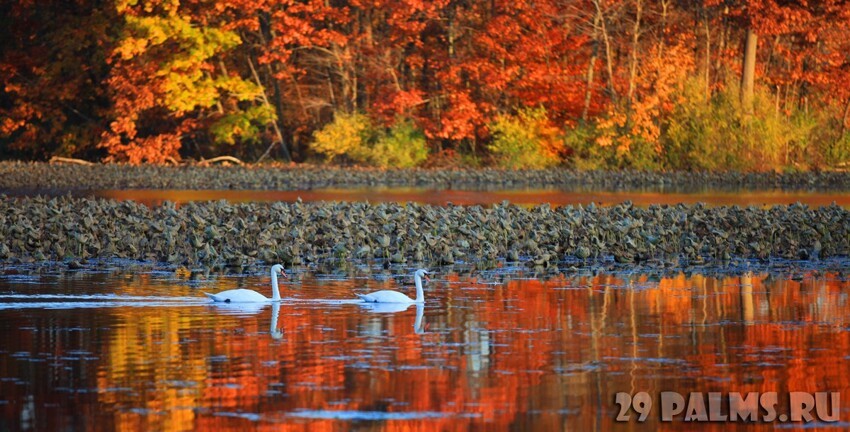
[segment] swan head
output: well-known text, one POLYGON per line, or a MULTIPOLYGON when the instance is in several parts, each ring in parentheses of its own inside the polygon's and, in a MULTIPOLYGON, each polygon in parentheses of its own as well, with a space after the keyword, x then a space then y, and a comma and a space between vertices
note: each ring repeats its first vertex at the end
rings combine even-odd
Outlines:
POLYGON ((417 277, 426 281, 430 281, 429 274, 431 273, 425 269, 420 269, 415 272, 415 277, 417 277))
POLYGON ((281 275, 283 277, 288 279, 289 277, 287 273, 285 271, 283 265, 279 264, 275 264, 271 269, 272 272, 277 275, 281 275))

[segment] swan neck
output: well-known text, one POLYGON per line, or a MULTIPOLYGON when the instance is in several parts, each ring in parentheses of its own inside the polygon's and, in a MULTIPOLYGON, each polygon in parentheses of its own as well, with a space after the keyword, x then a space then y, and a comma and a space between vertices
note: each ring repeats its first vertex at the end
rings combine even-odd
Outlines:
POLYGON ((418 303, 424 302, 424 292, 421 277, 417 274, 416 273, 414 280, 415 280, 416 294, 416 300, 414 300, 418 303))
POLYGON ((278 278, 276 272, 272 269, 271 273, 272 295, 273 293, 272 300, 280 300, 280 293, 278 283, 278 278))

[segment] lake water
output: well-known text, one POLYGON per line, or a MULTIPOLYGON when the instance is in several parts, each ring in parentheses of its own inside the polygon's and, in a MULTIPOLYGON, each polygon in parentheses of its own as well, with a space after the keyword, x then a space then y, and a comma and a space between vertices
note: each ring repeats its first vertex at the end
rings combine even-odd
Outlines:
MULTIPOLYGON (((217 430, 510 430, 581 430, 728 429, 728 423, 661 423, 657 406, 642 424, 633 412, 629 422, 617 422, 616 392, 646 392, 656 399, 661 391, 742 392, 836 391, 850 408, 850 284, 844 275, 818 272, 754 273, 724 276, 572 273, 542 276, 517 267, 485 272, 442 269, 426 287, 427 304, 392 310, 372 310, 342 301, 354 298, 354 293, 378 289, 410 289, 409 269, 378 270, 366 267, 331 275, 318 275, 296 268, 293 279, 282 284, 283 303, 252 308, 208 304, 201 292, 243 287, 268 293, 268 275, 218 275, 122 270, 94 273, 52 272, 28 274, 7 270, 0 280, 0 430, 217 430)), ((833 427, 848 428, 846 407, 833 427)), ((752 429, 773 430, 780 423, 756 423, 752 429)))
MULTIPOLYGON (((639 206, 648 206, 652 204, 704 203, 710 205, 768 206, 801 203, 814 207, 835 204, 850 209, 850 193, 821 191, 789 191, 775 190, 761 191, 709 189, 701 190, 682 190, 674 188, 611 191, 589 188, 567 189, 466 190, 450 190, 396 187, 376 187, 372 188, 333 188, 289 191, 239 190, 170 190, 148 189, 106 190, 75 192, 76 195, 135 201, 149 205, 159 205, 166 201, 171 201, 179 204, 191 201, 205 201, 226 200, 232 202, 251 202, 274 201, 294 202, 299 199, 306 202, 324 201, 414 202, 436 205, 489 205, 508 201, 516 205, 528 206, 548 203, 553 206, 598 204, 609 205, 629 201, 639 206)), ((4 191, 10 194, 63 193, 59 191, 4 191)))

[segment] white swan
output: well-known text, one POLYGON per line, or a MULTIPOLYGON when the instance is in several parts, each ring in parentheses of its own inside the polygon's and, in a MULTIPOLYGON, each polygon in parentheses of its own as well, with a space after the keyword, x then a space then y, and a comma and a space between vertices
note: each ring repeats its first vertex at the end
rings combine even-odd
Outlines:
POLYGON ((383 290, 374 292, 367 294, 355 294, 365 302, 376 303, 424 303, 424 293, 422 283, 423 276, 427 282, 431 280, 428 276, 429 272, 424 269, 419 269, 414 273, 414 278, 416 289, 416 298, 415 300, 400 292, 391 290, 383 290))
POLYGON ((228 290, 215 294, 203 292, 207 296, 215 302, 236 303, 246 303, 267 302, 272 301, 276 302, 281 300, 278 283, 278 274, 282 275, 285 279, 289 277, 284 270, 282 265, 276 263, 271 269, 272 298, 270 299, 255 291, 247 289, 238 289, 228 290))

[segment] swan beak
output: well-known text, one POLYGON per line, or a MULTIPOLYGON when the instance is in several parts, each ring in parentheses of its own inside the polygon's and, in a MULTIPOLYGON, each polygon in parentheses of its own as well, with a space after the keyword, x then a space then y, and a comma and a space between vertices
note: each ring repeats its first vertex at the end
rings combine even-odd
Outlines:
POLYGON ((284 271, 281 271, 281 276, 285 279, 289 279, 289 275, 284 271))
POLYGON ((430 282, 431 279, 430 278, 427 274, 423 276, 425 277, 424 278, 426 282, 430 282))

